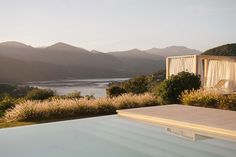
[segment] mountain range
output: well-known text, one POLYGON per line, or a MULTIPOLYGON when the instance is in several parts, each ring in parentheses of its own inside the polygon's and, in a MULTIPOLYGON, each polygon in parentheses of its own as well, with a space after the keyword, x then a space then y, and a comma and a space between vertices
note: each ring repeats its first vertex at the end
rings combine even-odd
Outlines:
POLYGON ((133 49, 125 51, 120 51, 105 53, 94 50, 90 51, 64 43, 60 42, 50 46, 41 48, 38 48, 18 42, 6 42, 0 43, 0 82, 15 82, 36 81, 49 80, 70 79, 93 78, 127 77, 131 77, 137 75, 153 73, 165 68, 165 57, 175 55, 198 54, 202 52, 181 46, 173 46, 165 48, 154 48, 146 50, 133 49))

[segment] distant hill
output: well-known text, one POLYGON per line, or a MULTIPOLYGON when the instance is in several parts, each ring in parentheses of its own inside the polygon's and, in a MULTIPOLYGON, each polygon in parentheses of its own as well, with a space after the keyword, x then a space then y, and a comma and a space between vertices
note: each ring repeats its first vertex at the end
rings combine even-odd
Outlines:
POLYGON ((59 67, 55 65, 42 63, 40 62, 34 62, 18 60, 17 59, 1 56, 0 57, 0 82, 16 82, 27 81, 38 80, 53 79, 56 77, 61 78, 63 73, 65 73, 66 68, 59 67))
POLYGON ((208 50, 201 54, 205 55, 209 55, 224 56, 236 56, 236 43, 232 43, 234 44, 221 45, 223 46, 216 47, 208 50))
POLYGON ((146 50, 147 53, 154 54, 164 57, 175 56, 184 55, 188 55, 199 54, 202 52, 194 49, 192 49, 182 46, 169 46, 171 47, 161 48, 154 48, 146 50))
MULTIPOLYGON (((42 48, 36 48, 22 43, 11 41, 13 42, 8 42, 0 43, 0 82, 14 82, 47 80, 64 79, 94 78, 124 77, 131 77, 137 75, 152 73, 165 68, 165 57, 167 54, 174 55, 178 52, 182 54, 192 50, 184 47, 182 52, 179 47, 166 48, 167 50, 158 51, 158 53, 150 50, 145 51, 136 49, 106 53, 101 52, 94 50, 90 51, 64 43, 60 42, 50 46, 42 48)), ((192 53, 197 51, 195 49, 192 53)))
POLYGON ((99 67, 89 67, 73 66, 69 66, 59 65, 47 63, 36 61, 25 61, 7 57, 1 56, 0 57, 0 81, 1 83, 18 82, 35 81, 50 80, 73 79, 78 78, 82 79, 85 78, 99 78, 120 77, 124 77, 131 76, 131 74, 127 72, 121 72, 117 70, 109 68, 106 68, 102 69, 99 67))
POLYGON ((163 69, 165 65, 165 61, 164 63, 165 58, 161 56, 153 54, 150 54, 144 51, 137 49, 133 49, 126 51, 120 51, 107 53, 115 57, 121 61, 122 63, 122 65, 124 65, 128 71, 133 71, 131 72, 138 73, 139 71, 143 71, 145 73, 149 73, 149 71, 156 71, 159 69, 163 69))

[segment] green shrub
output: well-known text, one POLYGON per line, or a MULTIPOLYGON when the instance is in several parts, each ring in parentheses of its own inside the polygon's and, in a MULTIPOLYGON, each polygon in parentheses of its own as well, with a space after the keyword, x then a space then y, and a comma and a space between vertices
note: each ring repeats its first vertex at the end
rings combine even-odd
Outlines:
POLYGON ((116 112, 116 107, 114 105, 110 104, 100 104, 102 105, 98 105, 97 110, 98 114, 101 115, 115 114, 116 112))
POLYGON ((165 103, 179 103, 180 101, 179 97, 183 91, 187 90, 198 89, 199 89, 201 84, 200 80, 200 76, 196 75, 192 73, 185 72, 181 72, 177 74, 179 75, 172 75, 171 78, 164 81, 160 84, 158 91, 158 93, 157 93, 165 103))
POLYGON ((121 86, 123 89, 129 93, 138 94, 144 93, 148 91, 149 82, 147 77, 143 76, 139 76, 137 77, 136 77, 127 81, 123 82, 121 86))
POLYGON ((26 96, 26 99, 31 100, 44 100, 54 96, 55 94, 55 92, 53 90, 49 89, 41 89, 37 88, 35 89, 34 89, 28 92, 26 96))
POLYGON ((8 95, 5 96, 5 97, 0 100, 0 117, 3 116, 6 110, 14 107, 15 105, 15 99, 14 99, 8 95))
POLYGON ((25 86, 16 85, 12 84, 0 84, 0 98, 5 96, 5 94, 6 94, 14 98, 18 98, 23 97, 27 95, 27 91, 28 92, 33 89, 34 89, 33 87, 25 86))
POLYGON ((185 105, 198 106, 202 107, 206 107, 222 109, 231 110, 236 111, 236 96, 235 94, 225 95, 215 92, 211 91, 195 90, 197 91, 192 91, 188 92, 186 91, 182 93, 181 98, 181 103, 185 105))
POLYGON ((117 85, 111 85, 113 86, 108 86, 110 87, 106 88, 106 95, 109 97, 116 97, 125 93, 126 93, 125 89, 124 89, 121 87, 117 85))
POLYGON ((137 76, 128 80, 121 82, 114 82, 108 85, 107 92, 107 96, 113 97, 114 96, 118 96, 124 93, 141 94, 152 91, 154 87, 165 79, 165 70, 159 70, 157 73, 146 75, 137 76))

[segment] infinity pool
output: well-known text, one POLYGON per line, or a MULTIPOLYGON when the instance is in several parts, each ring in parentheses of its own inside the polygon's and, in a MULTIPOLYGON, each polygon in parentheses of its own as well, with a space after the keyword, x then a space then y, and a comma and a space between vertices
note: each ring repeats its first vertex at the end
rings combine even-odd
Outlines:
POLYGON ((236 156, 236 143, 217 139, 208 139, 194 142, 189 140, 172 135, 166 132, 165 129, 156 125, 132 120, 120 117, 116 115, 108 116, 58 122, 12 128, 0 129, 0 156, 3 157, 232 157, 236 156))

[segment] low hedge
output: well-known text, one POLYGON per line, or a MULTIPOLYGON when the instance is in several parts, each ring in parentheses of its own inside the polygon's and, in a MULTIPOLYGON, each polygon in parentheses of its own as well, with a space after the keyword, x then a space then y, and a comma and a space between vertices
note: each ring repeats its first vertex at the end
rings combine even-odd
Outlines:
POLYGON ((232 94, 226 95, 211 91, 196 90, 188 92, 186 91, 181 94, 181 103, 185 105, 190 105, 195 106, 206 107, 222 109, 231 110, 236 111, 236 94, 232 94))

